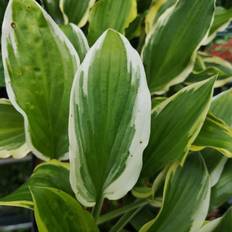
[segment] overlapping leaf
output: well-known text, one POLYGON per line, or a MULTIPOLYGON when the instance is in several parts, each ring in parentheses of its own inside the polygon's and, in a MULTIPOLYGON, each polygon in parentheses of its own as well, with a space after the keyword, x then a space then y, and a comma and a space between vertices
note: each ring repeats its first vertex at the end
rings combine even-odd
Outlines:
POLYGON ((51 162, 44 163, 36 167, 32 175, 27 182, 14 192, 0 199, 0 206, 16 206, 20 207, 33 208, 33 204, 31 195, 29 187, 50 187, 58 189, 63 191, 69 194, 69 195, 73 195, 69 181, 69 171, 68 166, 57 161, 49 161, 51 162))
POLYGON ((230 208, 225 214, 225 215, 220 218, 217 219, 209 222, 199 231, 202 232, 227 232, 232 231, 232 208, 230 208))
POLYGON ((89 47, 87 39, 81 29, 79 28, 75 25, 71 23, 66 25, 61 25, 61 28, 65 34, 69 39, 73 45, 76 50, 79 56, 80 60, 80 61, 84 61, 83 60, 86 54, 89 49, 89 47))
POLYGON ((111 28, 116 30, 122 33, 124 32, 125 28, 127 28, 130 22, 132 22, 135 18, 137 14, 136 4, 136 0, 118 0, 114 1, 110 0, 99 0, 92 9, 90 14, 89 25, 89 32, 88 36, 90 43, 94 43, 97 39, 106 29, 111 28))
POLYGON ((232 167, 232 160, 229 159, 226 164, 224 169, 221 175, 219 180, 216 185, 212 188, 211 205, 212 208, 216 208, 223 204, 224 203, 229 200, 232 194, 232 184, 231 186, 232 178, 232 171, 231 173, 232 167))
POLYGON ((64 21, 62 13, 59 6, 60 0, 42 0, 43 6, 44 6, 46 10, 53 19, 58 23, 63 23, 64 21))
POLYGON ((208 169, 210 176, 211 186, 214 186, 218 182, 223 171, 226 163, 227 162, 227 158, 225 157, 219 152, 213 149, 205 149, 199 153, 203 154, 202 155, 204 159, 208 169))
POLYGON ((91 8, 95 2, 95 0, 60 0, 60 8, 63 14, 63 16, 66 24, 67 23, 72 23, 76 24, 81 27, 85 25, 88 19, 90 7, 91 8))
POLYGON ((188 232, 199 231, 199 229, 202 225, 207 215, 209 205, 210 193, 210 184, 208 172, 204 162, 201 156, 192 154, 183 167, 177 167, 174 164, 170 169, 166 181, 165 185, 163 205, 161 210, 158 216, 154 220, 150 222, 141 229, 140 232, 146 232, 144 231, 155 232, 171 232, 175 231, 182 232, 188 232))
POLYGON ((3 27, 4 33, 2 37, 3 63, 4 63, 7 91, 11 101, 18 111, 24 116, 27 142, 34 153, 41 159, 63 158, 68 151, 68 127, 69 99, 71 87, 79 62, 78 56, 72 45, 56 24, 38 4, 33 0, 11 0, 6 11, 3 27))
POLYGON ((30 189, 35 207, 34 209, 35 213, 35 218, 38 228, 39 232, 65 232, 97 232, 99 231, 92 217, 89 212, 82 208, 76 200, 66 193, 62 191, 53 188, 41 187, 31 187, 30 189))
POLYGON ((232 89, 228 89, 230 90, 225 91, 218 95, 214 98, 210 108, 210 111, 219 118, 232 127, 232 89))
POLYGON ((186 78, 193 68, 195 56, 195 52, 203 42, 207 35, 213 18, 214 8, 214 0, 179 0, 175 5, 165 11, 162 16, 160 16, 158 21, 151 32, 148 36, 143 51, 143 58, 149 86, 151 92, 163 92, 172 85, 182 82, 186 78))
POLYGON ((215 116, 211 113, 210 115, 209 113, 204 124, 199 134, 194 142, 193 147, 194 149, 198 149, 200 150, 206 147, 214 148, 223 154, 228 157, 232 157, 232 128, 227 125, 226 123, 215 116))
POLYGON ((199 54, 197 58, 197 61, 195 65, 195 70, 190 74, 186 80, 186 83, 193 83, 208 79, 209 78, 214 75, 218 75, 218 77, 215 83, 215 87, 220 87, 232 81, 232 66, 229 62, 218 57, 212 57, 208 55, 204 54, 199 54))
POLYGON ((175 4, 177 0, 153 0, 153 1, 148 12, 146 16, 145 23, 145 27, 146 33, 149 33, 152 29, 154 25, 157 21, 158 19, 167 9, 175 4))
POLYGON ((86 56, 81 66, 73 86, 71 99, 70 128, 69 126, 70 146, 71 180, 73 189, 79 201, 86 206, 93 206, 99 198, 118 199, 125 195, 133 186, 136 182, 140 173, 142 166, 142 153, 148 142, 150 131, 151 100, 142 63, 138 53, 134 50, 124 36, 112 30, 108 30, 103 34, 89 51, 86 56))
POLYGON ((151 121, 151 137, 148 146, 145 151, 144 155, 143 176, 149 176, 153 175, 158 171, 162 169, 163 167, 176 161, 183 162, 188 152, 191 145, 200 131, 206 117, 210 104, 214 82, 214 78, 207 81, 197 83, 183 89, 173 96, 164 101, 155 108, 153 109, 151 121))
POLYGON ((7 99, 0 99, 0 158, 6 158, 12 156, 15 158, 21 158, 28 154, 29 150, 29 149, 25 141, 24 125, 23 118, 14 108, 7 99))
POLYGON ((215 15, 213 23, 210 29, 209 37, 208 38, 205 42, 205 44, 206 44, 212 41, 215 37, 217 33, 217 32, 222 31, 229 25, 232 19, 232 9, 226 9, 222 7, 217 7, 215 11, 215 15))

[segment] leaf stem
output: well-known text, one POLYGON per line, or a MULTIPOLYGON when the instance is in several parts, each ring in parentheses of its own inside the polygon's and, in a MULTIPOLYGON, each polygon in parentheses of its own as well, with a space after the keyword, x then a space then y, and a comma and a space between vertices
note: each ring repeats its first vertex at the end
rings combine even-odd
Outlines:
POLYGON ((141 200, 139 199, 134 202, 123 207, 110 212, 106 214, 101 216, 97 221, 98 226, 99 225, 116 218, 122 215, 123 214, 128 213, 130 212, 146 205, 149 204, 149 201, 145 200, 141 200))
POLYGON ((145 206, 142 206, 138 208, 135 211, 129 212, 123 215, 118 221, 111 229, 109 232, 118 232, 122 231, 122 230, 135 215, 145 206))
POLYGON ((103 198, 102 196, 98 198, 95 205, 92 210, 92 214, 96 221, 97 221, 97 220, 99 216, 100 215, 104 200, 104 196, 103 198))

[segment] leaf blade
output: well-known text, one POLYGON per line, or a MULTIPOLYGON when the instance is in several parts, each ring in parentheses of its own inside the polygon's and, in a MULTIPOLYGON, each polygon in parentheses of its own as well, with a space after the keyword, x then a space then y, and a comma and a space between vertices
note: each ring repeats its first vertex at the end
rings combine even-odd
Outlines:
POLYGON ((137 53, 123 36, 112 30, 108 30, 103 34, 89 51, 82 64, 73 86, 72 92, 69 129, 70 145, 71 175, 71 181, 73 189, 79 201, 86 206, 93 206, 100 194, 109 199, 117 199, 123 196, 130 190, 137 180, 142 164, 142 152, 147 144, 149 138, 150 116, 151 101, 141 60, 137 53), (98 165, 102 166, 96 174, 96 167, 101 167, 98 165), (127 180, 127 186, 123 183, 127 180))
POLYGON ((8 5, 5 16, 3 27, 5 32, 2 37, 3 60, 5 73, 7 91, 10 99, 15 108, 23 115, 25 123, 26 140, 31 150, 40 158, 45 160, 55 158, 64 158, 68 151, 68 124, 69 102, 69 94, 74 76, 79 64, 79 59, 75 50, 69 41, 55 23, 41 7, 33 0, 11 0, 8 5))

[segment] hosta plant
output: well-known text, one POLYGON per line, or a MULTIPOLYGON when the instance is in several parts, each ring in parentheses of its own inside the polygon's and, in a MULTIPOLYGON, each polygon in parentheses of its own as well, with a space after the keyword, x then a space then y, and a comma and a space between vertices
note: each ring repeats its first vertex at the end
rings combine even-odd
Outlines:
POLYGON ((9 99, 0 99, 0 158, 12 157, 19 159, 31 153, 41 161, 25 184, 9 195, 0 197, 0 205, 24 207, 33 211, 39 232, 120 231, 183 232, 229 232, 232 227, 232 209, 228 209, 220 218, 210 221, 209 213, 223 205, 232 195, 232 174, 231 170, 232 144, 232 92, 229 88, 232 76, 232 65, 219 57, 213 57, 204 52, 204 47, 215 37, 216 33, 226 27, 232 18, 232 10, 216 7, 215 0, 156 0, 152 1, 120 0, 44 0, 40 4, 33 0, 11 0, 2 2, 0 14, 3 19, 1 44, 2 64, 0 70, 1 86, 5 86, 9 99))

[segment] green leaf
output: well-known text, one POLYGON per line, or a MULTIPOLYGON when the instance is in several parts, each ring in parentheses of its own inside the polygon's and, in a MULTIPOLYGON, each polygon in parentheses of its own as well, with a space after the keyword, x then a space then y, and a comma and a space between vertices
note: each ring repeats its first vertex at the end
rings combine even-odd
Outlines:
POLYGON ((70 195, 74 195, 73 194, 69 181, 69 169, 67 165, 57 161, 50 161, 40 165, 36 167, 32 175, 27 182, 20 187, 14 192, 0 199, 0 206, 15 206, 29 208, 33 208, 33 204, 31 195, 29 187, 50 187, 58 189, 64 191, 70 195))
POLYGON ((6 9, 8 0, 1 0, 0 3, 0 36, 1 34, 2 29, 1 31, 2 27, 1 29, 2 26, 2 21, 4 17, 5 9, 6 9))
POLYGON ((31 192, 33 197, 33 201, 35 205, 35 217, 39 232, 74 232, 97 232, 99 231, 91 215, 84 209, 80 205, 76 200, 66 193, 62 191, 53 188, 41 187, 30 187, 31 192))
POLYGON ((194 65, 195 53, 203 42, 207 35, 213 18, 214 8, 214 0, 179 0, 175 5, 167 9, 158 20, 153 29, 147 37, 145 45, 142 54, 149 87, 152 93, 157 92, 163 92, 168 89, 172 85, 177 84, 185 80, 192 70, 194 65))
POLYGON ((137 13, 136 4, 136 0, 100 0, 95 4, 90 13, 89 26, 89 32, 88 37, 91 44, 95 42, 97 39, 106 29, 111 28, 116 30, 120 32, 120 33, 124 33, 124 31, 129 25, 136 17, 137 13))
POLYGON ((202 154, 208 169, 210 176, 211 186, 213 186, 218 182, 223 171, 225 165, 227 161, 227 158, 223 156, 222 155, 221 153, 215 150, 211 149, 204 149, 204 150, 200 152, 202 154))
POLYGON ((193 149, 196 150, 200 150, 206 147, 209 147, 217 150, 223 154, 228 157, 232 157, 232 128, 230 127, 221 120, 215 116, 211 113, 210 112, 207 117, 203 126, 201 130, 193 144, 193 149))
POLYGON ((148 12, 146 16, 145 23, 145 27, 146 33, 149 33, 152 29, 155 24, 161 15, 169 8, 174 5, 177 1, 178 0, 153 0, 153 3, 152 3, 148 12))
MULTIPOLYGON (((204 53, 204 57, 198 56, 198 58, 202 60, 201 61, 203 66, 200 70, 194 70, 189 76, 186 80, 186 83, 193 83, 208 79, 209 78, 214 75, 218 75, 218 77, 215 83, 215 87, 220 87, 232 81, 232 64, 218 57, 211 57, 207 55, 207 57, 204 53)), ((195 64, 196 67, 199 64, 195 64)))
POLYGON ((53 19, 58 23, 63 23, 64 21, 62 13, 59 7, 59 4, 60 0, 41 0, 46 10, 53 19))
POLYGON ((188 232, 199 231, 199 229, 203 223, 207 215, 209 205, 210 193, 210 184, 208 172, 205 164, 203 158, 199 155, 192 154, 183 167, 175 165, 171 167, 168 173, 165 185, 164 194, 164 200, 162 208, 157 217, 152 221, 151 221, 140 230, 140 232, 146 232, 144 231, 155 232, 171 232, 175 231, 182 232, 188 232))
POLYGON ((149 176, 153 175, 167 165, 177 161, 183 163, 189 150, 191 145, 198 134, 203 124, 210 105, 215 78, 191 85, 183 89, 154 108, 152 112, 151 125, 151 135, 149 143, 144 154, 143 176, 149 176))
POLYGON ((39 5, 33 0, 11 0, 6 11, 3 27, 4 33, 2 39, 3 61, 5 73, 7 91, 11 101, 17 110, 23 115, 25 122, 26 134, 27 142, 35 155, 42 159, 59 159, 64 158, 68 151, 68 129, 69 99, 72 83, 79 64, 79 58, 73 46, 55 23, 39 5))
POLYGON ((212 208, 216 208, 220 206, 231 198, 232 194, 232 184, 231 186, 232 178, 232 171, 231 173, 232 167, 232 160, 228 159, 228 160, 223 171, 219 180, 216 185, 212 188, 211 202, 211 206, 212 208))
POLYGON ((60 8, 63 14, 64 20, 66 24, 70 22, 71 23, 73 23, 81 27, 85 25, 87 21, 89 16, 89 12, 90 8, 94 5, 95 1, 96 0, 60 0, 60 8))
POLYGON ((0 55, 0 87, 4 87, 5 85, 4 75, 4 71, 2 62, 1 53, 0 55))
POLYGON ((214 220, 209 222, 204 226, 203 227, 200 231, 201 232, 227 232, 232 231, 232 208, 230 208, 225 214, 225 215, 220 218, 214 220))
POLYGON ((230 89, 228 90, 223 92, 215 97, 214 98, 210 108, 210 111, 219 118, 232 127, 232 89, 230 89))
POLYGON ((0 153, 0 158, 6 158, 11 156, 14 158, 22 158, 28 154, 30 150, 25 142, 25 138, 24 127, 23 117, 18 113, 7 99, 0 99, 0 153))
POLYGON ((62 30, 69 39, 76 50, 78 55, 79 55, 80 61, 82 62, 86 54, 89 49, 89 47, 87 39, 81 29, 75 25, 71 23, 69 24, 60 26, 62 30))
POLYGON ((76 79, 75 79, 71 95, 71 106, 69 130, 70 144, 71 182, 74 191, 79 201, 86 206, 93 206, 98 199, 102 197, 114 200, 121 198, 133 187, 139 176, 142 166, 142 153, 149 140, 150 128, 151 100, 142 63, 138 53, 131 46, 125 37, 118 33, 112 30, 108 30, 101 36, 87 54, 81 66, 76 79))
POLYGON ((206 44, 212 41, 215 37, 217 33, 217 32, 225 30, 226 28, 230 23, 232 19, 232 9, 226 9, 222 7, 217 7, 215 13, 215 15, 213 23, 210 30, 209 36, 205 44, 206 44))

